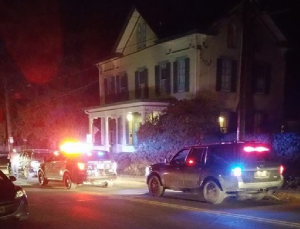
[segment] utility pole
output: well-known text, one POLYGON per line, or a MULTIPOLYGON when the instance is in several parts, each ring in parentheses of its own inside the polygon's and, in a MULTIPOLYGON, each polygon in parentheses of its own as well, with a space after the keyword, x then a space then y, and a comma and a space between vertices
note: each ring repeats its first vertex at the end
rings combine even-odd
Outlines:
POLYGON ((13 148, 13 143, 12 130, 11 125, 10 108, 10 104, 8 92, 7 83, 7 79, 3 76, 4 93, 5 97, 5 107, 6 121, 7 139, 8 149, 8 153, 10 154, 13 148))
POLYGON ((237 129, 237 141, 241 141, 245 140, 246 128, 246 121, 247 105, 250 106, 249 101, 249 73, 248 69, 251 62, 251 57, 250 42, 249 38, 251 37, 250 26, 251 28, 251 19, 252 21, 251 14, 252 8, 253 6, 251 2, 247 0, 244 0, 242 4, 242 13, 241 11, 242 26, 241 45, 240 60, 239 67, 240 65, 239 74, 240 83, 239 86, 239 95, 237 129))

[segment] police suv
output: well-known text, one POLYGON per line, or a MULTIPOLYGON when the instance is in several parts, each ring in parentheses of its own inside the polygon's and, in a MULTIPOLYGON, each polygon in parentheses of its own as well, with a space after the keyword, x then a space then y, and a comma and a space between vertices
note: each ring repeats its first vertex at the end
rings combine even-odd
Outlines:
POLYGON ((213 204, 219 204, 228 196, 234 196, 240 199, 247 199, 260 200, 267 195, 273 195, 283 184, 283 166, 278 163, 272 154, 269 146, 261 143, 251 142, 226 142, 216 144, 192 146, 181 149, 171 160, 164 163, 155 164, 146 168, 147 181, 149 193, 154 196, 162 196, 165 189, 169 189, 187 191, 195 190, 203 194, 206 201, 213 204))

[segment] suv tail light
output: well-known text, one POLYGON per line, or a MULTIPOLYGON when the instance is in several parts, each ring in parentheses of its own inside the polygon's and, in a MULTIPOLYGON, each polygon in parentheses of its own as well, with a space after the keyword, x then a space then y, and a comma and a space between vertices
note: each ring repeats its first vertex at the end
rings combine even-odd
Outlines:
POLYGON ((282 175, 284 170, 284 167, 281 165, 279 169, 280 173, 280 175, 282 175))
POLYGON ((81 162, 78 162, 77 165, 79 169, 80 170, 84 170, 85 168, 85 164, 81 162))

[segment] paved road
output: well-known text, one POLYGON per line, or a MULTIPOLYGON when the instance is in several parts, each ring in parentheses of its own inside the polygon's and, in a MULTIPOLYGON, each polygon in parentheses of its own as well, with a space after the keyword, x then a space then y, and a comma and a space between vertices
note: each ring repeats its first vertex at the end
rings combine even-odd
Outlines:
POLYGON ((229 199, 220 205, 211 205, 204 202, 202 198, 195 194, 186 194, 178 192, 167 192, 162 198, 154 198, 148 195, 145 184, 123 180, 116 182, 115 186, 109 189, 91 186, 83 186, 71 191, 66 189, 61 185, 51 183, 46 187, 39 187, 35 178, 28 182, 21 179, 17 182, 24 187, 28 195, 30 203, 30 216, 28 220, 20 223, 8 222, 4 223, 0 222, 0 228, 16 228, 33 229, 38 228, 49 229, 55 228, 88 229, 95 228, 116 229, 131 228, 160 229, 165 228, 176 229, 203 228, 207 229, 211 228, 215 229, 222 228, 268 228, 300 228, 300 203, 290 203, 274 200, 264 200, 259 202, 249 201, 237 201, 233 199, 229 199))

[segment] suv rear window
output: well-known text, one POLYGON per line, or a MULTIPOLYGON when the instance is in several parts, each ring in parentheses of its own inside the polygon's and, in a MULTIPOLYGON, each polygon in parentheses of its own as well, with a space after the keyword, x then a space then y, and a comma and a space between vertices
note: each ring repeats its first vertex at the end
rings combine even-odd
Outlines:
POLYGON ((206 160, 206 164, 209 166, 218 166, 227 165, 231 163, 236 159, 236 155, 234 150, 234 146, 232 145, 222 145, 224 144, 220 145, 212 146, 208 147, 207 157, 206 160))

